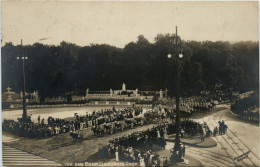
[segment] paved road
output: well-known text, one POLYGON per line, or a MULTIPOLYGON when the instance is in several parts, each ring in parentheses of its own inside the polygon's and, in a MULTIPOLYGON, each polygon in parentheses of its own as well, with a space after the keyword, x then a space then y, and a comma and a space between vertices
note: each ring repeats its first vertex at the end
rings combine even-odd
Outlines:
POLYGON ((6 145, 2 145, 3 155, 2 153, 3 159, 3 166, 9 167, 10 166, 62 166, 62 165, 58 163, 39 156, 14 148, 6 145))
MULTIPOLYGON (((252 149, 252 145, 255 141, 246 141, 245 143, 245 138, 251 138, 255 135, 257 136, 258 132, 256 130, 256 134, 249 133, 251 137, 240 136, 238 133, 243 130, 239 128, 246 125, 247 129, 252 128, 250 124, 246 124, 242 122, 237 122, 242 126, 234 126, 234 121, 225 119, 226 124, 229 125, 228 131, 226 135, 217 136, 214 138, 218 144, 217 147, 209 148, 200 148, 188 147, 186 150, 187 154, 201 161, 204 166, 215 166, 219 167, 226 166, 242 166, 244 167, 259 166, 259 153, 252 149), (249 151, 248 157, 238 162, 235 158, 249 151)), ((210 129, 213 130, 214 127, 218 126, 218 121, 223 120, 224 115, 231 111, 229 109, 230 105, 220 105, 217 107, 223 107, 222 111, 217 112, 196 121, 206 122, 210 129)))
MULTIPOLYGON (((259 166, 259 152, 258 145, 258 141, 259 127, 234 119, 228 117, 227 115, 230 111, 230 104, 222 104, 217 106, 221 111, 211 113, 211 114, 202 118, 194 119, 195 121, 206 122, 211 130, 218 125, 217 121, 224 120, 228 126, 228 132, 226 135, 218 136, 214 138, 218 143, 217 147, 209 148, 203 148, 187 147, 186 154, 199 160, 207 167, 210 166, 215 166, 219 167, 228 166, 243 166, 248 167, 255 166, 259 166), (240 161, 235 160, 235 158, 249 151, 250 151, 247 158, 240 161)), ((117 134, 112 137, 117 137, 126 134, 133 132, 131 131, 143 130, 149 127, 145 126, 134 129, 117 134)), ((5 166, 12 165, 10 161, 7 153, 3 150, 3 159, 5 166)), ((103 138, 97 138, 95 144, 101 143, 108 142, 112 136, 108 136, 103 138)), ((54 162, 44 159, 42 159, 43 163, 45 160, 45 163, 50 162, 50 165, 45 166, 51 166, 54 162)), ((89 141, 84 141, 81 146, 85 147, 89 141)), ((24 162, 12 161, 13 165, 24 162)), ((28 158, 33 155, 18 150, 26 155, 30 155, 28 158)), ((35 165, 36 167, 35 161, 31 161, 30 165, 35 165)), ((79 156, 83 155, 83 152, 79 152, 79 156)), ((41 158, 42 157, 34 156, 33 157, 41 158)), ((169 146, 171 149, 174 145, 169 146)), ((27 167, 29 165, 23 164, 27 167)), ((85 151, 84 154, 88 154, 85 151)), ((57 164, 53 165, 56 166, 57 164)), ((13 155, 10 156, 13 157, 13 155)))

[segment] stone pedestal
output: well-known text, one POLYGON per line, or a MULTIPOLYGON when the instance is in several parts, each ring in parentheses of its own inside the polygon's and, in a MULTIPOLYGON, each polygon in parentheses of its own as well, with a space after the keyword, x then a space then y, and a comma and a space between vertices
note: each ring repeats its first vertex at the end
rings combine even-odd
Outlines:
POLYGON ((135 95, 137 98, 138 94, 138 89, 136 89, 135 91, 135 95))
POLYGON ((161 88, 160 91, 160 98, 163 98, 163 92, 161 88))
POLYGON ((86 96, 84 97, 88 97, 89 89, 87 88, 86 92, 86 96))
POLYGON ((184 160, 180 152, 176 150, 172 151, 171 152, 170 161, 171 163, 180 162, 184 162, 184 160))
POLYGON ((114 96, 113 95, 113 91, 114 90, 110 89, 110 97, 114 96))
POLYGON ((122 91, 126 91, 126 86, 124 82, 122 85, 122 91))

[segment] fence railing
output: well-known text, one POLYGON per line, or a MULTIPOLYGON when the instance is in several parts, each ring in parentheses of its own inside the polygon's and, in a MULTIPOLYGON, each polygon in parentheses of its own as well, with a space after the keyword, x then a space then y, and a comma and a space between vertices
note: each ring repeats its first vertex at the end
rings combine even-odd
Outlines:
POLYGON ((92 106, 131 106, 136 103, 135 102, 119 101, 93 101, 83 104, 50 104, 52 105, 48 104, 31 105, 27 105, 27 108, 45 108, 62 107, 75 107, 92 106))

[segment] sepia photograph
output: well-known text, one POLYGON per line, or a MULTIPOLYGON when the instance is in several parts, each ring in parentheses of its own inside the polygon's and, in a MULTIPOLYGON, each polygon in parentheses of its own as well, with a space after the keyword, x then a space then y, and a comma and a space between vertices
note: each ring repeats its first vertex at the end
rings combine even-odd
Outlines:
POLYGON ((259 119, 259 1, 111 1, 29 0, 2 0, 1 6, 1 106, 2 163, 0 166, 9 167, 22 166, 26 167, 75 166, 97 166, 186 167, 258 167, 260 159, 259 119))

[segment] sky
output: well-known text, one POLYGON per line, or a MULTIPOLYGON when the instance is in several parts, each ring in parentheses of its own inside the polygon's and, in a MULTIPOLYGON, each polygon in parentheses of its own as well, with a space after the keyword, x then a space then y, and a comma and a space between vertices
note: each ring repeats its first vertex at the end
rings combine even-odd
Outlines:
POLYGON ((144 35, 150 42, 154 42, 155 36, 160 33, 175 33, 175 26, 178 26, 178 34, 183 40, 210 41, 229 41, 233 42, 238 41, 258 41, 259 35, 258 2, 194 2, 188 1, 184 2, 168 2, 164 1, 160 2, 123 2, 113 1, 107 2, 101 1, 97 2, 75 1, 77 2, 61 1, 2 1, 1 21, 2 41, 2 46, 6 42, 11 42, 15 45, 20 44, 21 39, 23 39, 23 45, 32 44, 36 42, 47 44, 59 45, 61 41, 65 41, 76 44, 80 46, 85 46, 91 44, 108 44, 122 48, 129 42, 136 41, 138 35, 144 35))

